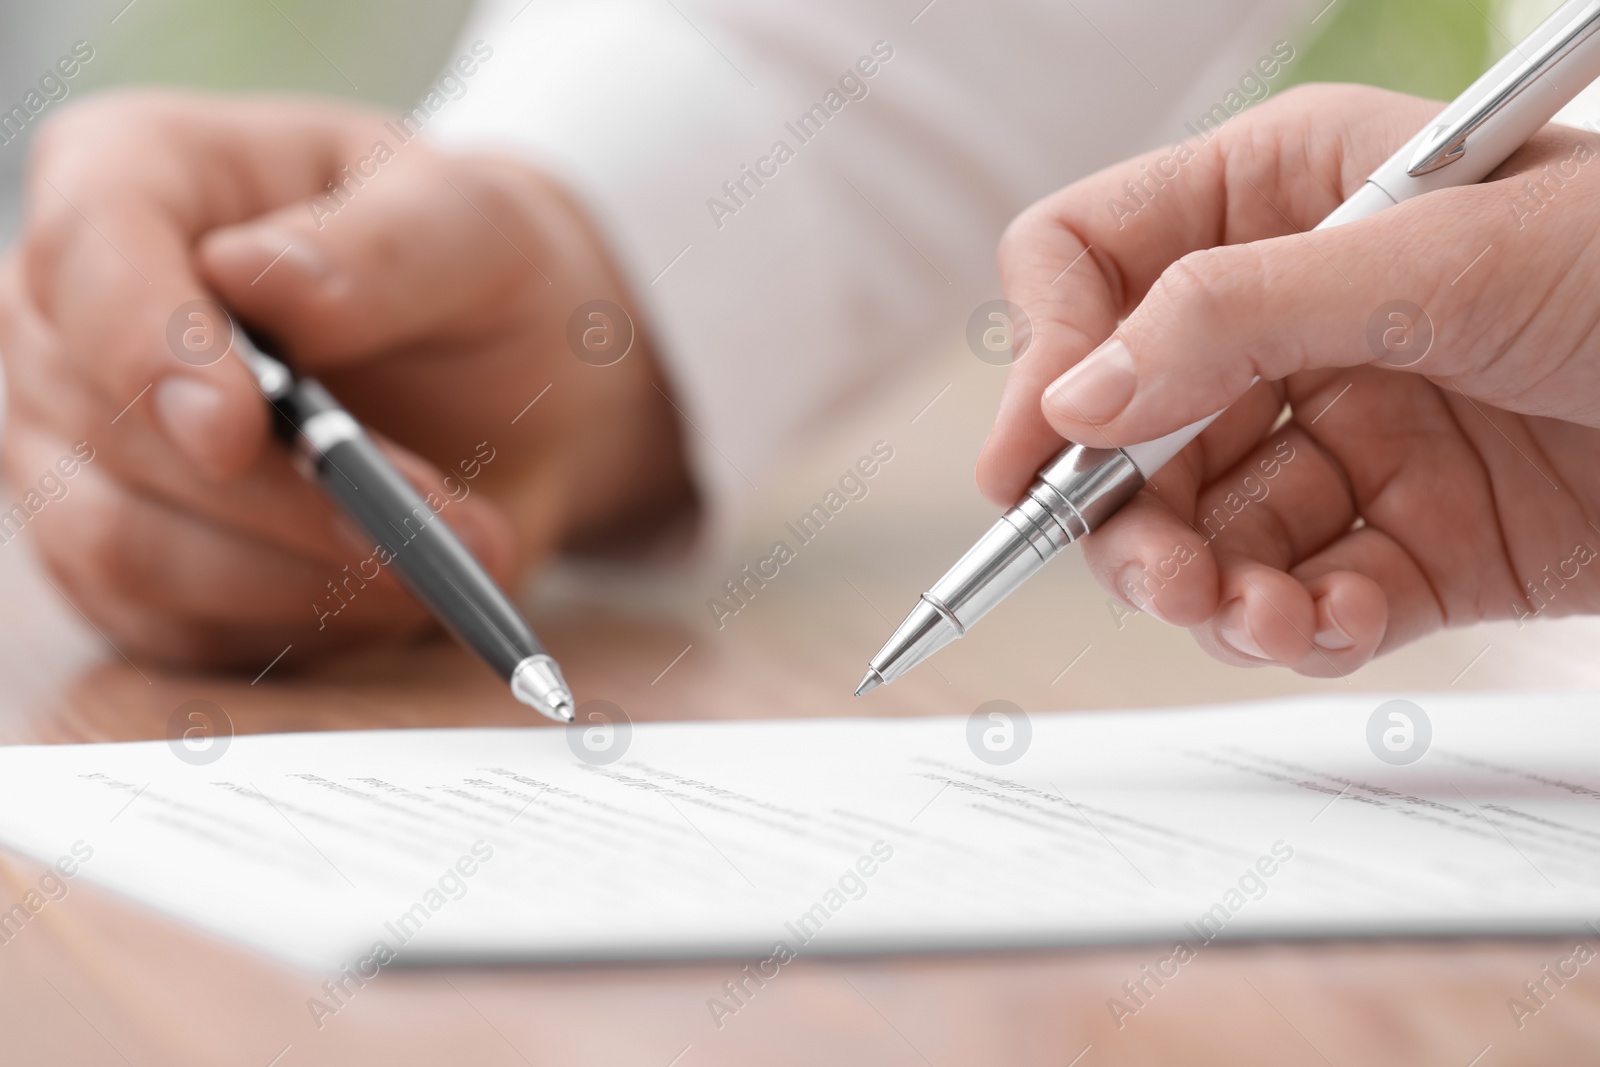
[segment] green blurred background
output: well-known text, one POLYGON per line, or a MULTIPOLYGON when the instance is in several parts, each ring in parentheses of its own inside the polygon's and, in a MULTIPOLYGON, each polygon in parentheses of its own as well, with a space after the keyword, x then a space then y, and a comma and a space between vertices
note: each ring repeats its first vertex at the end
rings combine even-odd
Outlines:
POLYGON ((1291 83, 1322 81, 1360 82, 1438 99, 1452 98, 1539 21, 1560 5, 1558 0, 1337 0, 1316 18, 1301 57, 1294 66, 1291 83))
POLYGON ((88 86, 154 81, 175 85, 230 90, 287 90, 352 97, 377 106, 409 106, 447 61, 472 0, 139 0, 117 18, 123 0, 108 0, 115 24, 103 23, 95 29, 107 39, 97 63, 86 69, 88 86))
MULTIPOLYGON (((287 89, 358 97, 372 103, 407 104, 443 61, 467 13, 468 0, 137 0, 117 20, 118 47, 104 49, 105 62, 94 67, 89 79, 94 85, 155 80, 170 84, 227 89, 287 89)), ((1336 0, 1318 16, 1314 5, 1306 13, 1317 20, 1301 35, 1304 42, 1293 76, 1296 81, 1357 81, 1435 97, 1455 95, 1532 24, 1557 6, 1557 0, 1336 0)), ((114 16, 126 0, 112 0, 109 11, 114 16)))
MULTIPOLYGON (((74 95, 116 84, 147 83, 233 91, 272 90, 343 96, 379 107, 409 107, 448 59, 472 0, 0 0, 0 100, 17 100, 74 40, 89 40, 96 55, 71 86, 74 95)), ((1331 0, 1305 0, 1299 28, 1291 32, 1299 56, 1288 72, 1292 82, 1320 80, 1358 81, 1440 98, 1453 96, 1557 4, 1559 0, 1331 0)), ((0 248, 15 231, 18 180, 30 134, 0 148, 0 248)))

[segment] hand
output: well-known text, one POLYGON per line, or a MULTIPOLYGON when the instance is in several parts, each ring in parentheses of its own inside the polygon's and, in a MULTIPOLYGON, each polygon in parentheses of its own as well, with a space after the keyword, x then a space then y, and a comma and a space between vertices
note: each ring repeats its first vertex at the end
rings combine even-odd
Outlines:
MULTIPOLYGON (((238 357, 182 359, 168 332, 204 342, 208 321, 179 311, 188 302, 212 297, 276 339, 298 368, 318 377, 387 442, 396 461, 504 585, 561 545, 604 536, 627 518, 682 506, 690 495, 672 408, 642 336, 622 361, 603 368, 578 360, 567 344, 568 317, 589 299, 631 305, 596 233, 569 197, 530 167, 504 158, 445 156, 416 139, 402 144, 380 114, 328 104, 141 93, 105 96, 65 111, 41 133, 31 162, 24 229, 18 250, 0 270, 0 338, 11 396, 4 463, 19 494, 45 481, 39 509, 21 515, 56 582, 128 656, 187 662, 263 664, 290 642, 307 652, 423 629, 429 619, 385 568, 373 577, 372 541, 343 519, 270 438, 266 408, 238 357)), ((0 514, 0 541, 16 535, 0 514)))
POLYGON ((1064 438, 1100 446, 1145 442, 1233 405, 1084 546, 1096 578, 1134 606, 1191 631, 1212 656, 1237 665, 1282 664, 1306 675, 1343 675, 1375 656, 1444 626, 1595 610, 1599 603, 1596 457, 1600 455, 1600 196, 1600 139, 1551 125, 1485 183, 1413 199, 1376 217, 1320 233, 1308 232, 1437 111, 1438 104, 1375 90, 1324 85, 1294 91, 1236 118, 1185 161, 1168 149, 1107 169, 1039 202, 1014 221, 1000 251, 1006 292, 1033 320, 1034 345, 1015 366, 979 468, 980 485, 995 503, 1012 504, 1064 438), (1149 194, 1130 199, 1125 182, 1143 182, 1149 194))

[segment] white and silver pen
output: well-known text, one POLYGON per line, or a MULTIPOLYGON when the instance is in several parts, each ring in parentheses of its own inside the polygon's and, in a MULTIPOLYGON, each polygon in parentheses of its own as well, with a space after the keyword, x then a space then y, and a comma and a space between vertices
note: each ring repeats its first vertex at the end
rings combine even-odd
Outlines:
MULTIPOLYGON (((1096 448, 1072 443, 1042 468, 1021 502, 1012 508, 931 588, 873 658, 856 696, 893 681, 957 638, 1067 546, 1100 526, 1135 496, 1148 479, 1205 429, 1219 412, 1157 440, 1121 448, 1096 448)), ((1493 171, 1600 74, 1600 0, 1569 0, 1499 61, 1369 177, 1361 187, 1315 228, 1320 230, 1369 217, 1400 202, 1440 189, 1477 183, 1493 171)))

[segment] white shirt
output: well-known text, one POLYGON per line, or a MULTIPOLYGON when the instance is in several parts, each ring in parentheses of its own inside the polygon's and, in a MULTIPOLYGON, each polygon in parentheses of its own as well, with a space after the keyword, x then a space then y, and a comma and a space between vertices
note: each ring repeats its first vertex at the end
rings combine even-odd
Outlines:
POLYGON ((456 52, 493 50, 425 128, 439 144, 516 152, 548 170, 584 203, 613 248, 685 418, 691 463, 714 520, 736 515, 772 459, 801 433, 905 360, 962 345, 967 319, 978 303, 999 296, 994 250, 1005 225, 1021 208, 1057 187, 1142 149, 1190 136, 1184 125, 1226 99, 1302 6, 1299 0, 578 0, 482 0, 456 52))

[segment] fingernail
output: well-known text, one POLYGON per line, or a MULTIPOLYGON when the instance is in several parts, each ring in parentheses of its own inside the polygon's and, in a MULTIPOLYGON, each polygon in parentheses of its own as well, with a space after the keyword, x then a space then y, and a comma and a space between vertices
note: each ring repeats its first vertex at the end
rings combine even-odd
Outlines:
POLYGON ((1170 625, 1171 621, 1160 610, 1155 600, 1155 593, 1152 589, 1148 567, 1143 562, 1135 561, 1124 565, 1117 573, 1116 586, 1118 590, 1132 607, 1170 625))
POLYGON ((1335 617, 1329 604, 1328 598, 1324 597, 1317 602, 1317 612, 1318 628, 1314 636, 1314 641, 1317 646, 1327 651, 1343 651, 1355 647, 1357 641, 1348 634, 1335 617))
POLYGON ((1236 599, 1222 609, 1219 620, 1219 636, 1223 642, 1241 654, 1263 660, 1268 659, 1267 655, 1249 630, 1245 602, 1241 599, 1236 599))
POLYGON ((169 439, 189 458, 204 467, 212 467, 219 421, 224 405, 224 398, 221 392, 209 384, 188 376, 174 375, 163 380, 155 389, 154 399, 157 415, 169 439))
POLYGON ((293 235, 277 227, 245 225, 218 230, 207 239, 207 253, 223 267, 243 275, 248 274, 252 285, 259 283, 274 272, 297 273, 307 280, 320 280, 328 274, 328 264, 320 249, 303 235, 293 235))
POLYGON ((1114 337, 1101 345, 1049 386, 1044 395, 1044 404, 1064 418, 1097 426, 1109 421, 1124 410, 1134 395, 1137 382, 1130 352, 1120 340, 1114 337))
POLYGON ((1116 574, 1115 585, 1117 590, 1129 604, 1137 609, 1143 609, 1143 599, 1140 594, 1145 581, 1146 570, 1141 562, 1136 561, 1125 564, 1116 574))

